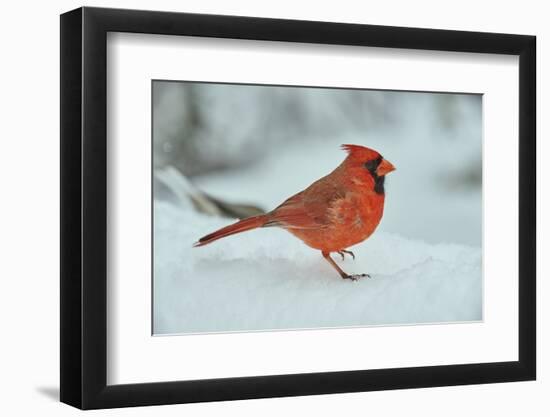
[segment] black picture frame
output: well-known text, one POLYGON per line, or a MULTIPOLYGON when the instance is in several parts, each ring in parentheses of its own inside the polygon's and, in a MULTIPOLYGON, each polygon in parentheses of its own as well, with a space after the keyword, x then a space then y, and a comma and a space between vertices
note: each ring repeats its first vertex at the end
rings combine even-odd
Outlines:
POLYGON ((96 8, 83 7, 61 15, 61 304, 60 312, 61 326, 61 401, 82 409, 88 409, 306 395, 533 380, 536 376, 536 117, 536 40, 533 36, 273 19, 244 17, 96 8), (515 55, 519 56, 519 285, 519 361, 504 362, 282 375, 118 385, 107 385, 107 304, 107 179, 106 42, 108 32, 121 32, 329 44, 515 55))

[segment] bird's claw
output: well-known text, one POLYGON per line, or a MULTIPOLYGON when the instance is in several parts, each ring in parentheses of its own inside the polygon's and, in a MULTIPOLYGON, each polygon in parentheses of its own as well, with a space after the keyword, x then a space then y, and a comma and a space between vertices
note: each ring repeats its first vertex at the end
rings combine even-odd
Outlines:
POLYGON ((342 250, 337 252, 342 258, 343 261, 345 258, 345 254, 352 256, 353 260, 355 260, 355 256, 353 252, 351 251, 346 250, 342 250))
POLYGON ((370 278, 372 277, 368 274, 362 273, 364 274, 359 274, 349 275, 343 276, 343 279, 348 279, 352 281, 356 281, 360 278, 367 277, 365 278, 370 278))

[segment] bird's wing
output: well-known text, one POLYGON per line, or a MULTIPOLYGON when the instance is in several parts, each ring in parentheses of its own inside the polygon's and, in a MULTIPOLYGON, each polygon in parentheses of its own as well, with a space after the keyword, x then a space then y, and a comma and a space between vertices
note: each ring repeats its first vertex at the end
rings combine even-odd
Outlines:
POLYGON ((325 180, 325 181, 320 180, 313 184, 305 190, 289 198, 279 206, 271 213, 272 217, 272 221, 267 223, 266 226, 279 226, 287 228, 304 229, 316 229, 326 227, 332 223, 332 214, 330 208, 339 201, 345 199, 345 191, 339 186, 330 182, 325 180))
POLYGON ((344 226, 360 225, 362 221, 360 214, 358 199, 354 193, 348 192, 343 198, 339 198, 332 201, 327 210, 327 221, 333 224, 346 225, 344 226))

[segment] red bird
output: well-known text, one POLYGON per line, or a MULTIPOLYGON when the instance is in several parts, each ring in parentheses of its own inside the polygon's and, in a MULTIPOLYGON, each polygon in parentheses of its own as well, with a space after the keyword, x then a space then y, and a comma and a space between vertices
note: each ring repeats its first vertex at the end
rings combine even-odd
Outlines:
POLYGON ((313 183, 306 189, 291 197, 267 214, 250 217, 218 230, 199 239, 194 246, 202 246, 228 236, 261 227, 280 227, 290 232, 312 248, 320 250, 323 256, 338 272, 342 278, 354 280, 369 274, 350 275, 344 272, 330 256, 330 252, 339 253, 343 260, 345 253, 355 258, 354 253, 345 249, 367 239, 374 231, 382 218, 385 198, 384 185, 385 175, 394 170, 394 166, 374 150, 358 145, 341 145, 348 153, 346 159, 331 173, 313 183))

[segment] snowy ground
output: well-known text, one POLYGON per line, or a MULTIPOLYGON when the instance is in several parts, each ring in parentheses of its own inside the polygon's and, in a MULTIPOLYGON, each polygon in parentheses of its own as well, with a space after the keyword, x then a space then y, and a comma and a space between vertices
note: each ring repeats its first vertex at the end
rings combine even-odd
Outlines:
POLYGON ((198 237, 228 223, 226 219, 213 218, 176 207, 170 203, 156 202, 155 207, 155 253, 154 334, 238 331, 444 322, 482 320, 481 252, 479 248, 450 244, 433 245, 381 232, 354 248, 357 260, 338 261, 349 273, 369 272, 372 277, 353 282, 342 280, 320 255, 283 230, 262 229, 231 237, 200 248, 190 248, 198 237))

